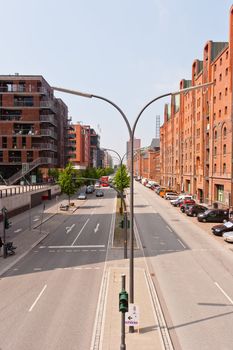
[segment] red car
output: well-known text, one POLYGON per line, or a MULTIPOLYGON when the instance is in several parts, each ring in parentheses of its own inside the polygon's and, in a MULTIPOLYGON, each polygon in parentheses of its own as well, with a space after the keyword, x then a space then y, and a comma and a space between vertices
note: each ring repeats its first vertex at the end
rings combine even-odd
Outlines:
POLYGON ((191 205, 192 205, 196 204, 195 200, 191 199, 185 199, 187 200, 183 200, 179 205, 181 211, 183 212, 185 208, 186 204, 191 205))

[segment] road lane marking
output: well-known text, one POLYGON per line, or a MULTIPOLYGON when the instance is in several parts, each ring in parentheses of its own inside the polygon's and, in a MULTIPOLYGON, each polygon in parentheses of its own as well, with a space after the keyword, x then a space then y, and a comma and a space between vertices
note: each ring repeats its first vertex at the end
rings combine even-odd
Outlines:
POLYGON ((181 244, 184 249, 186 249, 186 247, 181 240, 177 239, 180 244, 181 244))
POLYGON ((14 233, 17 233, 22 231, 22 228, 20 228, 16 230, 15 229, 14 233))
POLYGON ((217 282, 214 282, 215 284, 224 295, 230 302, 232 305, 233 303, 232 299, 227 295, 227 294, 220 286, 217 282))
POLYGON ((68 234, 75 226, 75 224, 72 225, 72 226, 64 228, 66 229, 66 234, 68 234))
POLYGON ((68 245, 70 246, 53 246, 43 247, 46 248, 52 249, 67 248, 105 248, 105 245, 78 245, 72 246, 68 245))
POLYGON ((99 229, 99 225, 100 225, 98 222, 94 230, 95 234, 99 229))
POLYGON ((89 221, 89 218, 88 218, 83 226, 75 239, 71 245, 73 246, 74 244, 81 234, 86 225, 89 221))
POLYGON ((31 307, 30 306, 29 312, 31 312, 38 301, 47 287, 47 285, 45 285, 34 302, 31 307))
POLYGON ((172 232, 173 232, 171 228, 168 226, 166 226, 169 231, 172 232))

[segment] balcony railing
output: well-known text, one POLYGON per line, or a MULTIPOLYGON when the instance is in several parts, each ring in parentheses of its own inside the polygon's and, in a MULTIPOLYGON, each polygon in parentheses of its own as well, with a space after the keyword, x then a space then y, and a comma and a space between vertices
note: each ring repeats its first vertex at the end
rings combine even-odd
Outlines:
POLYGON ((58 125, 58 124, 53 115, 52 114, 50 115, 40 115, 40 120, 41 122, 45 122, 50 123, 56 126, 58 125))
POLYGON ((41 129, 39 135, 44 136, 49 136, 55 139, 57 139, 57 132, 56 134, 53 130, 45 129, 41 129))
POLYGON ((40 93, 44 94, 48 91, 44 88, 46 87, 38 87, 31 85, 33 86, 25 86, 14 84, 13 85, 5 86, 1 86, 0 89, 0 93, 40 93))

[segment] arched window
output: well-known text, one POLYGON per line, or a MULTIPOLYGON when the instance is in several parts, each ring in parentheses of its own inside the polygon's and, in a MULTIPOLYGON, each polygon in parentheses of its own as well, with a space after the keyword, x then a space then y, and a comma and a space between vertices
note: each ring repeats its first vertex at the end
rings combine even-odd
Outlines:
POLYGON ((217 130, 215 130, 214 133, 214 138, 216 141, 217 137, 217 130))
POLYGON ((217 154, 217 147, 215 145, 214 150, 214 155, 216 158, 217 154))
POLYGON ((217 169, 217 164, 215 162, 214 167, 214 173, 216 173, 217 169))

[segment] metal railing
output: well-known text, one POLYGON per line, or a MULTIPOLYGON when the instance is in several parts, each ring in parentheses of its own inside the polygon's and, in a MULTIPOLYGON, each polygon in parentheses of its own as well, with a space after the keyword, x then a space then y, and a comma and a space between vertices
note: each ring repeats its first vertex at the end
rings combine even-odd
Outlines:
POLYGON ((9 186, 10 185, 11 185, 18 181, 18 180, 27 174, 32 170, 38 166, 44 164, 55 165, 57 164, 57 160, 56 158, 44 157, 40 157, 42 158, 37 158, 37 159, 30 163, 27 163, 27 166, 16 173, 6 180, 9 186))
POLYGON ((47 122, 52 124, 56 126, 58 125, 58 124, 53 115, 40 115, 40 121, 43 122, 47 122))
POLYGON ((52 184, 36 184, 34 185, 25 185, 9 188, 0 189, 0 198, 10 197, 11 196, 28 192, 35 191, 49 186, 52 184))
POLYGON ((42 93, 44 94, 48 91, 44 88, 46 87, 38 87, 31 85, 33 86, 25 86, 14 84, 10 86, 1 86, 0 88, 0 92, 3 93, 19 92, 24 93, 42 93))
POLYGON ((49 136, 55 139, 57 139, 57 133, 52 130, 48 129, 41 129, 39 135, 44 136, 49 136))

